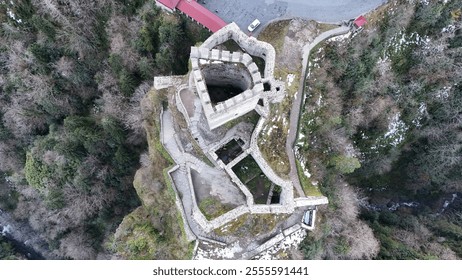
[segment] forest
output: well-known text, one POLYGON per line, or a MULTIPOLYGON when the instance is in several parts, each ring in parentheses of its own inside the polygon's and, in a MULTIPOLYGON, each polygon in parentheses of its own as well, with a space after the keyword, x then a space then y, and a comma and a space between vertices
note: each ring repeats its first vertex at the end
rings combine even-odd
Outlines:
MULTIPOLYGON (((59 259, 164 258, 189 258, 190 244, 180 241, 181 225, 163 169, 169 166, 169 158, 154 135, 160 130, 156 118, 168 100, 167 93, 148 94, 155 75, 182 75, 188 72, 189 49, 209 36, 207 31, 179 14, 168 14, 155 7, 155 0, 0 0, 0 214, 7 213, 20 223, 27 224, 35 234, 41 237, 54 257, 59 259), (139 193, 148 193, 149 201, 142 206, 139 193), (140 105, 147 95, 152 101, 149 107, 140 105)), ((346 39, 326 41, 311 53, 309 75, 304 92, 306 99, 301 118, 300 134, 297 149, 314 182, 331 203, 319 211, 317 228, 309 234, 299 248, 305 259, 462 259, 462 2, 455 0, 391 0, 384 6, 368 14, 366 26, 346 39)), ((24 259, 7 239, 0 235, 0 259, 24 259)))
POLYGON ((344 40, 332 40, 320 46, 311 59, 310 74, 305 92, 307 99, 302 117, 301 132, 307 139, 298 148, 323 193, 329 197, 331 203, 323 214, 321 227, 309 235, 300 248, 306 258, 349 259, 460 259, 462 255, 462 27, 462 1, 415 1, 395 0, 367 15, 369 21, 363 29, 344 40))
MULTIPOLYGON (((184 74, 188 71, 188 61, 190 46, 207 37, 208 32, 179 15, 161 12, 153 0, 9 0, 0 3, 0 209, 9 213, 17 220, 29 224, 36 233, 44 238, 56 258, 73 259, 109 258, 113 253, 105 245, 125 216, 141 204, 132 183, 135 172, 140 166, 140 154, 148 149, 140 106, 140 101, 151 86, 153 77, 157 75, 184 74)), ((11 245, 2 239, 1 246, 11 251, 11 245)), ((14 257, 14 253, 6 253, 2 258, 14 257)))

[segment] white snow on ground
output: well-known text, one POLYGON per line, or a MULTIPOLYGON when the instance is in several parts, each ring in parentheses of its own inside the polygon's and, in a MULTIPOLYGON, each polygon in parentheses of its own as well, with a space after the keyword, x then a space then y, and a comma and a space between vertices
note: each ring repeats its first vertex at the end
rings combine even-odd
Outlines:
POLYGON ((440 90, 436 92, 436 97, 442 99, 446 99, 450 96, 449 95, 452 88, 450 85, 450 87, 446 87, 446 86, 444 87, 440 90))
POLYGON ((377 67, 380 73, 380 74, 384 75, 391 70, 391 62, 389 58, 387 57, 383 57, 385 58, 379 58, 377 62, 377 67))
POLYGON ((308 178, 312 177, 311 176, 310 172, 308 170, 305 165, 305 161, 303 159, 299 161, 300 163, 300 167, 301 165, 304 175, 308 178))
POLYGON ((403 207, 414 208, 419 206, 419 203, 417 202, 405 202, 401 203, 392 203, 392 204, 389 208, 388 206, 388 210, 392 211, 396 211, 398 208, 403 207))
POLYGON ((18 23, 22 23, 22 20, 16 17, 16 16, 8 7, 7 10, 7 15, 12 19, 18 23))
POLYGON ((322 102, 322 95, 319 95, 319 97, 317 101, 316 100, 316 104, 318 107, 321 106, 322 102))
POLYGON ((353 143, 348 143, 347 145, 346 143, 345 150, 345 155, 347 155, 349 157, 357 157, 357 154, 352 144, 353 143))
POLYGON ((2 232, 0 233, 4 236, 7 234, 11 233, 12 229, 11 225, 7 224, 8 225, 4 226, 2 232))
MULTIPOLYGON (((233 259, 235 258, 235 254, 239 252, 242 252, 242 248, 236 243, 233 244, 227 247, 221 248, 217 246, 216 248, 209 250, 205 251, 199 247, 197 250, 195 255, 193 259, 198 260, 219 259, 233 259)), ((212 243, 203 242, 206 244, 210 244, 212 243)))
POLYGON ((420 3, 424 5, 428 5, 430 1, 428 0, 420 0, 420 3))
POLYGON ((452 197, 451 201, 445 200, 445 201, 441 210, 440 213, 442 213, 446 210, 448 206, 454 202, 457 197, 458 199, 458 196, 455 192, 453 195, 452 193, 452 197))
POLYGON ((418 33, 415 32, 407 35, 405 30, 402 30, 392 37, 388 43, 383 56, 384 61, 390 56, 399 53, 400 51, 408 46, 415 45, 427 45, 430 41, 428 36, 421 37, 418 33))
POLYGON ((441 32, 442 33, 452 33, 456 30, 456 26, 454 25, 448 25, 448 26, 443 28, 441 32))
POLYGON ((395 146, 401 143, 404 139, 405 133, 408 129, 406 125, 400 118, 400 114, 399 112, 393 116, 390 122, 388 127, 388 131, 385 133, 384 138, 389 139, 391 140, 390 144, 394 146, 395 146))
POLYGON ((295 75, 293 74, 288 74, 286 80, 288 87, 289 87, 291 86, 293 81, 294 81, 295 75))
POLYGON ((345 40, 349 38, 351 34, 351 32, 350 32, 346 33, 346 34, 333 37, 327 40, 329 42, 340 42, 345 40))
POLYGON ((416 127, 420 127, 421 125, 421 123, 420 123, 424 116, 427 115, 427 108, 426 104, 422 102, 419 107, 418 113, 417 116, 412 122, 416 127))
MULTIPOLYGON (((388 126, 388 130, 383 136, 376 138, 376 143, 372 146, 370 148, 371 151, 379 152, 379 148, 383 148, 389 146, 396 146, 403 142, 405 138, 406 133, 409 127, 400 119, 400 113, 398 112, 391 118, 388 126)), ((365 135, 363 133, 363 139, 367 139, 365 135)))
POLYGON ((305 229, 301 229, 297 231, 286 237, 282 241, 259 255, 255 257, 255 259, 260 260, 271 260, 278 259, 278 255, 283 252, 287 253, 289 249, 293 248, 297 248, 298 246, 303 240, 306 237, 307 233, 305 229))

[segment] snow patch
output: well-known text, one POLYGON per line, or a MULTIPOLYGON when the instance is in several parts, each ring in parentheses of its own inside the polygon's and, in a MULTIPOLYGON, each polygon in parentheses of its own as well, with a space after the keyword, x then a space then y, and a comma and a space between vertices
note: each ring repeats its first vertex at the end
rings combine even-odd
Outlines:
POLYGON ((2 232, 1 232, 4 237, 6 234, 10 234, 12 231, 12 226, 9 224, 7 224, 7 225, 3 227, 2 232))
MULTIPOLYGON (((196 252, 196 254, 193 259, 198 260, 220 259, 234 259, 236 254, 237 253, 242 252, 242 248, 236 243, 226 247, 216 247, 212 249, 208 250, 204 250, 199 247, 196 252)), ((205 242, 204 242, 204 244, 210 244, 205 242)))
POLYGON ((430 41, 430 39, 427 35, 423 37, 419 34, 415 32, 408 35, 405 30, 402 30, 390 39, 383 55, 383 59, 388 59, 388 57, 392 56, 399 53, 404 49, 409 46, 420 45, 426 46, 430 41))
POLYGON ((414 208, 419 206, 419 203, 415 202, 404 202, 402 203, 393 203, 389 208, 388 206, 388 210, 392 211, 396 211, 398 208, 403 207, 414 208))
MULTIPOLYGON (((420 0, 420 3, 426 6, 429 5, 430 0, 420 0)), ((444 0, 446 1, 448 0, 444 0)))
POLYGON ((452 193, 452 198, 449 202, 449 200, 445 200, 445 201, 441 210, 440 213, 442 213, 446 210, 448 206, 454 202, 458 197, 458 196, 455 192, 453 195, 452 193))
POLYGON ((254 258, 260 260, 273 260, 278 259, 279 253, 286 253, 292 248, 297 248, 304 239, 306 237, 307 233, 305 229, 300 229, 287 236, 280 242, 275 245, 259 255, 254 258))
POLYGON ((293 74, 288 74, 286 80, 286 82, 289 88, 291 86, 293 81, 294 81, 295 75, 293 74))
POLYGON ((319 95, 319 97, 317 101, 316 100, 316 104, 319 108, 321 106, 322 102, 322 95, 319 95))
POLYGON ((442 33, 452 33, 456 30, 456 26, 454 25, 448 25, 448 26, 443 28, 441 32, 442 33))
POLYGON ((419 107, 417 116, 412 122, 416 127, 420 127, 421 125, 421 121, 426 114, 427 116, 427 106, 426 104, 422 102, 419 107))
POLYGON ((448 98, 451 90, 452 88, 451 86, 447 87, 448 86, 444 86, 443 88, 436 92, 436 94, 435 94, 437 98, 442 99, 444 100, 448 98))
POLYGON ((389 139, 391 140, 390 145, 395 146, 401 143, 404 139, 405 133, 408 129, 406 125, 400 118, 400 113, 398 112, 397 114, 393 116, 389 124, 388 129, 384 136, 385 139, 389 139))
POLYGON ((311 176, 311 175, 307 168, 306 167, 305 162, 304 160, 300 160, 300 165, 302 169, 304 175, 308 178, 312 177, 311 176))
POLYGON ((351 31, 345 34, 333 37, 328 39, 327 41, 330 42, 341 42, 347 39, 351 36, 351 31))
POLYGON ((16 16, 8 7, 7 10, 7 14, 9 18, 10 16, 10 18, 18 23, 22 23, 22 20, 16 17, 16 16))

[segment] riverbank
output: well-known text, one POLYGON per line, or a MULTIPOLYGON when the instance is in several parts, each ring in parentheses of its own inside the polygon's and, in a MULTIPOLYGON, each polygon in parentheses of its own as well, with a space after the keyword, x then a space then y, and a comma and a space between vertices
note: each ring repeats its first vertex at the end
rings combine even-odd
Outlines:
POLYGON ((38 235, 27 223, 15 221, 10 214, 0 209, 0 232, 5 240, 12 244, 14 251, 31 260, 52 259, 58 259, 58 256, 52 253, 47 242, 38 235))

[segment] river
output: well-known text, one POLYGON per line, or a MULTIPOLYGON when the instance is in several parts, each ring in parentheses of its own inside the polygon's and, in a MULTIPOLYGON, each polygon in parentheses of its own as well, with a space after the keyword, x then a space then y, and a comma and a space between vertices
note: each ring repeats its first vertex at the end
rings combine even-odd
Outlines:
POLYGON ((27 259, 33 260, 54 259, 58 257, 54 255, 48 247, 47 242, 43 239, 25 222, 19 222, 14 220, 10 215, 10 214, 0 209, 0 233, 4 239, 10 242, 13 246, 14 250, 22 255, 27 259))

